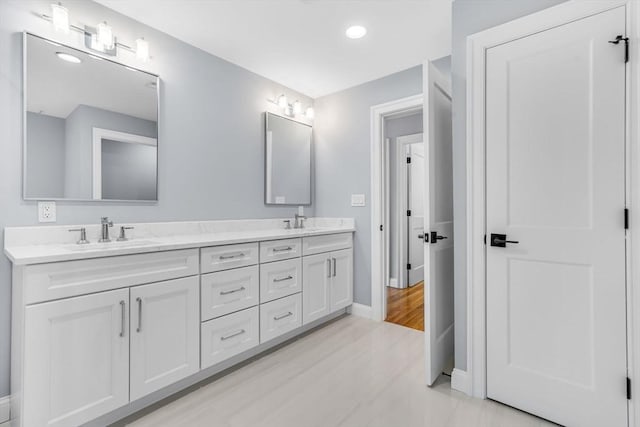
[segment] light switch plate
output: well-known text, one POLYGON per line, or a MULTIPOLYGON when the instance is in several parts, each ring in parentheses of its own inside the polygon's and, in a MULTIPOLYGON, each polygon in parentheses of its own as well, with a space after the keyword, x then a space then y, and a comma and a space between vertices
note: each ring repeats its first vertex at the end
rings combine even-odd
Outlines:
POLYGON ((366 206, 365 198, 365 194, 352 194, 351 197, 351 206, 356 207, 362 207, 366 206))
POLYGON ((38 202, 38 216, 39 222, 43 223, 48 222, 56 222, 56 203, 52 201, 47 202, 38 202))

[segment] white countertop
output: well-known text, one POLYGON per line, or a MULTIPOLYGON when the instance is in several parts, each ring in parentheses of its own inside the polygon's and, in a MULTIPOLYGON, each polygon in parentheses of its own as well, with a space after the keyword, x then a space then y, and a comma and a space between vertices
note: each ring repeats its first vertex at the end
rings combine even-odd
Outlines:
MULTIPOLYGON (((170 232, 166 229, 159 234, 157 225, 155 232, 149 232, 149 225, 138 225, 147 232, 137 234, 126 242, 116 242, 117 226, 111 229, 112 243, 98 243, 90 238, 93 242, 84 246, 68 241, 57 243, 48 241, 38 242, 33 239, 35 229, 40 229, 40 236, 47 227, 26 227, 5 230, 5 253, 14 265, 24 265, 56 262, 163 251, 205 247, 241 243, 351 232, 355 231, 353 220, 338 220, 332 221, 320 220, 303 229, 270 228, 242 230, 243 221, 227 221, 225 227, 216 227, 228 230, 212 231, 206 229, 214 228, 201 225, 216 223, 213 221, 198 223, 202 232, 183 234, 170 232), (20 239, 20 232, 24 235, 31 238, 20 239)), ((61 227, 65 233, 76 226, 61 227)), ((270 223, 264 226, 272 225, 274 220, 263 220, 270 223)), ((253 225, 262 220, 251 220, 253 225)), ((172 223, 162 223, 169 228, 172 223)))

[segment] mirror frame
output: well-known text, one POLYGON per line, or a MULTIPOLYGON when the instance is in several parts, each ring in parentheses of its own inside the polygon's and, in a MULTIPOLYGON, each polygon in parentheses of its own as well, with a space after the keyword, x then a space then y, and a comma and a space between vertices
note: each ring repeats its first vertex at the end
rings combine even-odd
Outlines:
MULTIPOLYGON (((71 46, 61 42, 24 30, 22 40, 23 44, 22 49, 23 58, 22 63, 22 184, 22 199, 25 201, 48 201, 77 203, 79 202, 100 204, 104 203, 108 204, 113 203, 140 204, 157 204, 159 200, 159 155, 160 125, 160 109, 161 101, 160 92, 161 80, 159 75, 154 73, 131 66, 115 60, 110 57, 102 55, 96 52, 91 52, 71 46), (99 57, 101 59, 137 72, 141 72, 153 77, 156 79, 157 118, 156 171, 156 198, 152 200, 104 199, 82 198, 31 197, 27 196, 26 180, 27 170, 27 101, 28 97, 27 86, 27 71, 28 67, 27 60, 27 41, 29 36, 35 37, 47 42, 88 55, 99 57)), ((93 189, 93 181, 91 186, 93 189)))
POLYGON ((313 127, 311 124, 300 121, 282 114, 275 113, 271 111, 265 111, 264 116, 264 124, 265 122, 264 131, 264 204, 268 206, 281 206, 285 207, 296 206, 312 206, 313 202, 313 190, 314 166, 313 162, 314 158, 313 151, 313 127), (268 168, 267 161, 267 136, 269 120, 268 119, 270 114, 308 127, 312 130, 309 143, 310 147, 310 153, 309 158, 310 162, 309 185, 309 203, 280 203, 268 202, 267 197, 268 192, 267 185, 267 172, 268 168))

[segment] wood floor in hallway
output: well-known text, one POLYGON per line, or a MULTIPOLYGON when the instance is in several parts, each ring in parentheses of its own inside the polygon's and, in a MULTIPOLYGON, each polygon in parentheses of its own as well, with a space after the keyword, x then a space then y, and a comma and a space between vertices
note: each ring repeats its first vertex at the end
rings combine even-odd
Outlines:
POLYGON ((389 287, 387 289, 387 316, 386 321, 418 330, 424 331, 424 281, 412 287, 404 289, 400 289, 389 287))
POLYGON ((377 322, 353 316, 345 316, 265 356, 162 406, 157 406, 145 416, 118 425, 128 424, 132 427, 411 427, 539 427, 552 425, 530 415, 489 400, 474 399, 451 389, 449 379, 443 375, 432 388, 425 386, 424 333, 386 322, 377 322))

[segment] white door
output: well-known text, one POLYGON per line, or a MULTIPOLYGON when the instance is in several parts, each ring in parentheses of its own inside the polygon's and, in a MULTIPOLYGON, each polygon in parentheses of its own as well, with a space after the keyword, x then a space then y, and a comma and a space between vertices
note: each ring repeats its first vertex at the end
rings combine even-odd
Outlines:
POLYGON ((330 288, 333 269, 332 261, 329 254, 319 254, 317 255, 307 256, 303 257, 303 324, 307 324, 324 316, 330 314, 330 288))
POLYGON ((626 375, 625 231, 624 226, 625 188, 625 79, 624 43, 616 45, 607 42, 625 31, 625 7, 621 7, 488 49, 486 59, 486 78, 487 334, 487 394, 491 398, 561 424, 571 426, 626 426, 627 422, 626 375))
POLYGON ((200 337, 199 292, 199 283, 198 276, 180 279, 131 288, 131 354, 130 385, 132 401, 197 372, 200 366, 199 359, 200 354, 199 341, 200 337))
POLYGON ((22 425, 61 427, 80 425, 128 403, 129 399, 129 333, 128 329, 129 307, 129 289, 122 289, 27 306, 25 318, 24 383, 23 397, 24 407, 22 425))
POLYGON ((408 239, 407 238, 408 247, 408 260, 411 267, 408 271, 408 287, 416 285, 424 280, 424 234, 424 190, 425 178, 424 174, 425 166, 424 143, 412 144, 408 146, 410 162, 408 166, 408 208, 412 214, 407 217, 408 239))
POLYGON ((330 295, 331 299, 331 313, 351 305, 353 301, 353 249, 345 249, 343 250, 335 251, 331 253, 332 267, 332 274, 330 295))
POLYGON ((424 199, 428 204, 425 213, 425 289, 425 314, 426 368, 427 384, 432 385, 453 357, 454 333, 454 307, 453 302, 454 282, 453 245, 453 180, 452 157, 452 129, 450 80, 436 69, 432 64, 425 66, 426 75, 424 80, 426 85, 425 114, 424 120, 427 138, 425 157, 425 194, 424 199))

